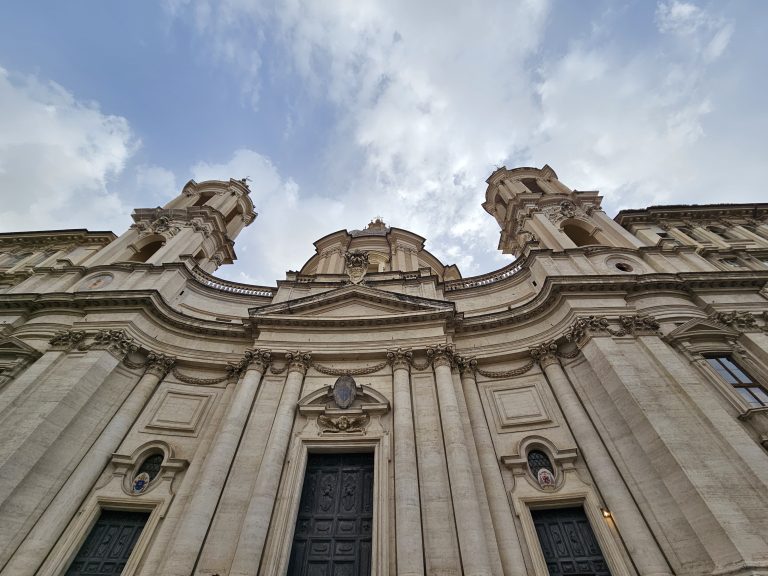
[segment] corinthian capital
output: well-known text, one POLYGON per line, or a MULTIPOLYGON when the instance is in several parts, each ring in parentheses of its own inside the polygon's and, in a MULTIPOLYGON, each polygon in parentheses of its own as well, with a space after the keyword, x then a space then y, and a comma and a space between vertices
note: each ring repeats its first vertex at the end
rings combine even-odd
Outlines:
POLYGON ((531 349, 530 350, 531 357, 537 362, 543 366, 550 364, 557 361, 557 345, 553 342, 547 342, 541 344, 538 346, 531 349))
POLYGON ((150 352, 147 357, 146 372, 158 375, 162 379, 173 367, 176 361, 175 357, 170 356, 160 353, 150 352))
POLYGON ((477 368, 477 360, 474 358, 457 355, 455 357, 457 365, 461 374, 464 375, 474 376, 474 373, 477 368))
POLYGON ((396 348, 398 349, 391 349, 387 351, 387 359, 394 369, 404 369, 408 370, 412 362, 413 352, 409 349, 396 348))
POLYGON ((452 367, 454 363, 454 350, 452 345, 446 345, 440 344, 438 345, 428 347, 426 353, 428 358, 434 366, 446 365, 452 367))
POLYGON ((311 354, 307 352, 297 351, 293 352, 288 352, 285 356, 288 366, 288 371, 298 371, 305 375, 311 363, 311 354))

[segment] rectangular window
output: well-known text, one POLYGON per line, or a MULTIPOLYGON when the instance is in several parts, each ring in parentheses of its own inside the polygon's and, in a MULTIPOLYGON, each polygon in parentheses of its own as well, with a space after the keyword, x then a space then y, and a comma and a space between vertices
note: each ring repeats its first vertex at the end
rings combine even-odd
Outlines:
POLYGON ((711 367, 716 371, 723 380, 735 388, 735 389, 750 407, 757 407, 768 406, 768 393, 763 386, 755 382, 730 356, 724 355, 722 356, 714 356, 705 358, 711 367))

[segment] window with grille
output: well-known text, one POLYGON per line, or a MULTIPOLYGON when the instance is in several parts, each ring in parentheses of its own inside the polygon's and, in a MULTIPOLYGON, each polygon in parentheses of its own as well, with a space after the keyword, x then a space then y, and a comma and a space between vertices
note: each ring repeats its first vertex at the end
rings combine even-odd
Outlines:
POLYGON ((728 355, 706 357, 707 361, 723 379, 735 389, 747 403, 751 408, 758 407, 768 406, 768 392, 764 387, 757 383, 728 355))
POLYGON ((539 470, 546 469, 553 473, 554 473, 554 469, 547 454, 540 450, 529 450, 527 458, 528 464, 531 472, 534 477, 537 477, 539 470))

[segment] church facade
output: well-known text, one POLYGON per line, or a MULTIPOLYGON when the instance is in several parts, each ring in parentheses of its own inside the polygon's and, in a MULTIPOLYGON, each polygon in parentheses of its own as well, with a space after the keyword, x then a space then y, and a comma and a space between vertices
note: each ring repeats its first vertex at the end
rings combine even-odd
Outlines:
POLYGON ((185 576, 370 575, 577 576, 766 575, 768 567, 768 204, 662 206, 605 215, 598 192, 571 190, 548 168, 497 169, 489 178, 484 207, 501 228, 499 249, 517 257, 509 266, 469 279, 425 250, 425 238, 375 219, 364 230, 338 231, 316 241, 316 255, 272 288, 240 284, 216 278, 217 267, 235 260, 234 239, 257 217, 244 180, 190 182, 166 207, 135 210, 131 228, 123 234, 69 230, 0 234, 0 576, 115 574, 185 576))

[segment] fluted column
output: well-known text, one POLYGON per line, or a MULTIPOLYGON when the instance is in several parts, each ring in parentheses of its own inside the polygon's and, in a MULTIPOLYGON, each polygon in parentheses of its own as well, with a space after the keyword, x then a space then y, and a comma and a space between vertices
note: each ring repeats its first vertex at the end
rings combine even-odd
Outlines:
POLYGON ((526 570, 518 536, 489 429, 487 423, 475 377, 476 360, 472 359, 459 359, 462 385, 481 469, 482 476, 489 502, 490 511, 504 573, 508 576, 526 576, 526 570))
POLYGON ((33 575, 61 535, 109 461, 111 454, 115 452, 159 384, 175 362, 174 358, 161 354, 149 353, 145 372, 104 430, 81 461, 10 560, 1 574, 18 576, 33 575))
POLYGON ((552 344, 533 349, 531 353, 541 366, 564 415, 573 433, 584 458, 611 512, 612 517, 639 571, 641 576, 670 576, 672 573, 669 567, 622 477, 601 440, 570 382, 556 355, 556 346, 552 344))
POLYGON ((263 374, 271 359, 270 352, 263 350, 248 351, 237 368, 244 375, 238 384, 227 411, 223 418, 214 441, 205 459, 198 483, 179 521, 179 528, 169 549, 162 573, 167 576, 189 576, 193 569, 212 518, 253 403, 263 374))
POLYGON ((387 352, 393 371, 393 387, 395 484, 396 540, 397 564, 397 574, 401 576, 424 575, 424 559, 418 475, 411 392, 410 375, 411 351, 398 349, 387 352))
POLYGON ((491 575, 492 571, 489 563, 482 517, 476 491, 460 413, 452 376, 453 350, 448 346, 440 346, 428 349, 428 356, 432 359, 435 375, 451 489, 454 511, 457 522, 457 531, 465 576, 491 575))
POLYGON ((311 360, 310 353, 297 352, 285 354, 288 365, 288 374, 267 445, 255 483, 253 494, 244 520, 231 570, 229 576, 253 576, 258 572, 284 462, 289 444, 297 406, 304 378, 311 360))

